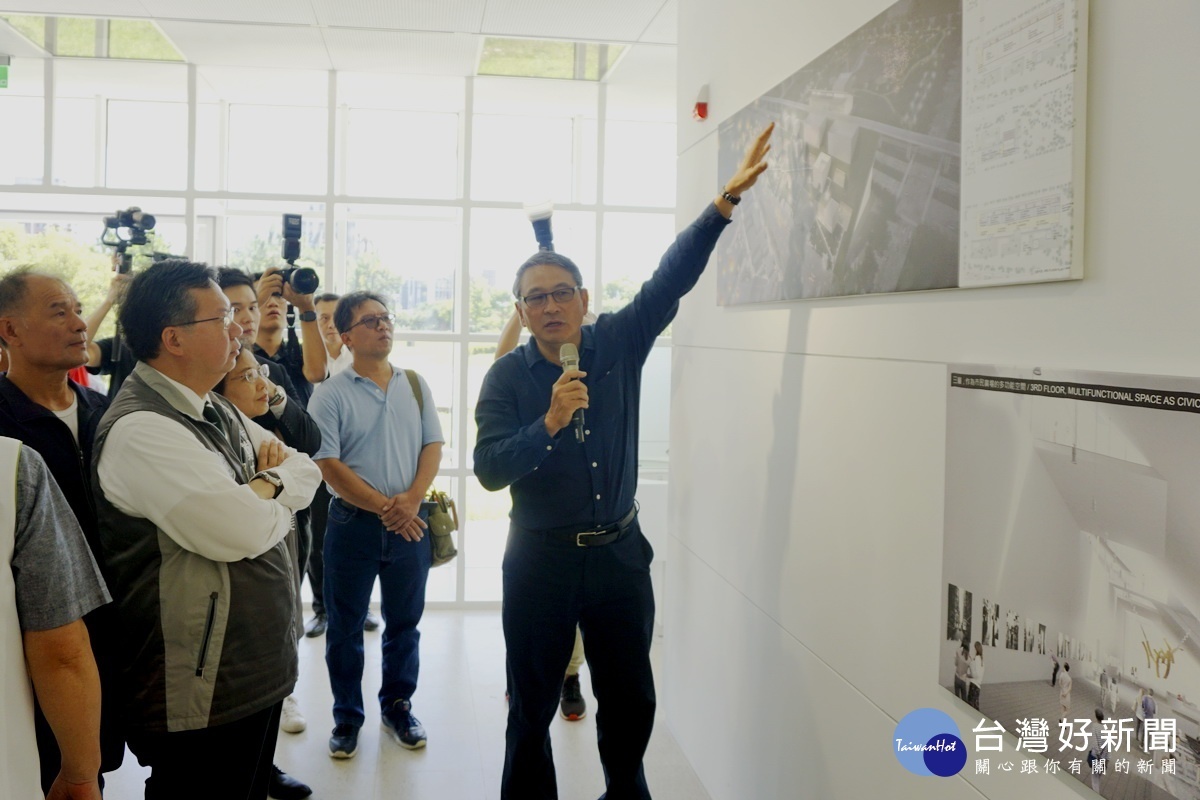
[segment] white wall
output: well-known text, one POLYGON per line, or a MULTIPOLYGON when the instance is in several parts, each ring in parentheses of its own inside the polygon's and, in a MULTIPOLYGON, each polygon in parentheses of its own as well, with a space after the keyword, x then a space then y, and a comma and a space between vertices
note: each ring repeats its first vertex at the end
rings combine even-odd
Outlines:
MULTIPOLYGON (((1086 279, 1076 283, 807 302, 729 309, 715 305, 715 276, 708 273, 684 303, 674 329, 669 555, 663 611, 666 621, 663 716, 714 799, 923 797, 1067 798, 1080 791, 1066 778, 966 774, 945 781, 911 776, 890 755, 896 720, 919 706, 941 707, 957 719, 969 745, 974 723, 939 686, 946 411, 944 363, 971 362, 1189 375, 1200 374, 1200 332, 1195 323, 1200 281, 1194 214, 1200 164, 1194 133, 1200 129, 1200 5, 1191 0, 1093 0, 1090 11, 1086 279)), ((716 175, 717 124, 888 6, 888 1, 682 0, 679 18, 679 224, 688 222, 727 177, 716 175), (710 84, 710 122, 691 122, 690 105, 701 85, 710 84)))

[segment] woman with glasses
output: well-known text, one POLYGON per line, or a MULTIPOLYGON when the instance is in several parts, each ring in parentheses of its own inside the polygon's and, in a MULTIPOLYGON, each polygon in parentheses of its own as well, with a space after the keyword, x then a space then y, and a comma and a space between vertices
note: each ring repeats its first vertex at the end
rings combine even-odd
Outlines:
MULTIPOLYGON (((233 368, 217 385, 214 390, 226 398, 249 419, 258 418, 268 413, 274 387, 267 378, 269 367, 259 363, 250 348, 243 348, 239 354, 233 368)), ((281 426, 271 431, 285 443, 311 456, 321 444, 319 432, 309 416, 297 406, 298 416, 287 425, 280 419, 281 426), (290 429, 296 430, 296 437, 285 434, 290 429)), ((300 800, 313 794, 311 788, 273 765, 267 796, 281 800, 300 800)), ((284 717, 290 705, 295 715, 299 714, 294 693, 284 700, 284 717)), ((304 565, 298 559, 296 563, 297 574, 302 577, 304 565)), ((303 619, 302 610, 298 609, 296 618, 298 623, 303 619)), ((297 641, 302 634, 302 628, 298 628, 296 635, 297 641)), ((292 550, 299 556, 303 548, 296 548, 292 550)))

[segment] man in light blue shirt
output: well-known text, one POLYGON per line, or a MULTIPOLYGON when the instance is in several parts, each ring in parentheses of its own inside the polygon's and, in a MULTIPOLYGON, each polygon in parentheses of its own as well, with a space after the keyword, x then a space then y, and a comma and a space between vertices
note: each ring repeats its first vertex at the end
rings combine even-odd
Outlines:
POLYGON ((440 465, 443 438, 433 399, 423 378, 392 366, 389 360, 393 342, 393 319, 381 297, 368 292, 354 292, 340 299, 333 318, 344 344, 353 354, 353 365, 317 386, 307 409, 321 431, 322 446, 314 457, 332 494, 324 550, 325 569, 324 598, 328 620, 326 656, 334 699, 334 729, 328 747, 333 758, 350 758, 356 753, 359 730, 365 720, 361 685, 364 660, 362 629, 376 575, 380 582, 384 622, 382 683, 379 693, 383 726, 398 743, 411 750, 426 745, 425 730, 412 714, 411 698, 416 689, 419 667, 419 621, 422 615, 431 551, 422 502, 440 465))

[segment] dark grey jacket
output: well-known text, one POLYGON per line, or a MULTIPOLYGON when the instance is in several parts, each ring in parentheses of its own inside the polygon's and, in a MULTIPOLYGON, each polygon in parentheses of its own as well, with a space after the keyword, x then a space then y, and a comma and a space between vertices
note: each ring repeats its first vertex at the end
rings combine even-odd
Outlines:
POLYGON ((136 369, 100 423, 96 436, 92 469, 101 544, 122 631, 118 652, 123 675, 122 692, 131 731, 170 732, 199 729, 233 722, 280 702, 292 691, 297 677, 297 655, 294 634, 298 593, 295 525, 285 538, 259 557, 233 562, 218 562, 182 548, 148 519, 128 516, 109 503, 99 485, 98 466, 111 427, 123 416, 140 410, 164 415, 190 430, 204 447, 223 456, 239 484, 247 483, 255 473, 254 452, 231 403, 211 392, 208 397, 223 418, 220 425, 190 417, 186 399, 162 376, 151 369, 136 369))

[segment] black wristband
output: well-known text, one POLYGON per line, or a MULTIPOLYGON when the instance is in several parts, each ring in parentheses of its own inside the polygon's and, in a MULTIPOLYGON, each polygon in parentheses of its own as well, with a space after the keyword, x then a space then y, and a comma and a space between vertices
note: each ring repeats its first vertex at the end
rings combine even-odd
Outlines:
POLYGON ((721 197, 732 205, 737 206, 740 202, 742 197, 733 195, 727 191, 723 191, 721 197))
POLYGON ((316 310, 310 310, 299 313, 298 317, 301 322, 315 322, 317 318, 316 310))

